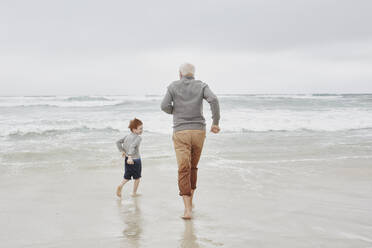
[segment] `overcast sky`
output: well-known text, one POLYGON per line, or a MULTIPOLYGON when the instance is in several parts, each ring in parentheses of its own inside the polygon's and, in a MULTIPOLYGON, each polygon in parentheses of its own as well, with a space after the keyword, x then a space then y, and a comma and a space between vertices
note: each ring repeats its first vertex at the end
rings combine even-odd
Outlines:
POLYGON ((168 83, 178 79, 178 67, 182 62, 192 62, 196 67, 196 77, 208 83, 215 92, 220 94, 229 93, 372 93, 372 0, 307 0, 273 0, 179 1, 175 0, 139 1, 84 0, 36 1, 1 0, 0 8, 0 95, 119 94, 163 94, 168 83))

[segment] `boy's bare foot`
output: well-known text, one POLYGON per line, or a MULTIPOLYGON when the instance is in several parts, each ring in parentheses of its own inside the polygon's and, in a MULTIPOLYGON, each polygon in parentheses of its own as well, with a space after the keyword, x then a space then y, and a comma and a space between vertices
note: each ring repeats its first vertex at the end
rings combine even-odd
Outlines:
POLYGON ((134 197, 138 197, 142 195, 137 193, 132 193, 133 194, 130 196, 134 197))
POLYGON ((122 187, 120 186, 117 187, 116 195, 121 198, 121 193, 122 187))

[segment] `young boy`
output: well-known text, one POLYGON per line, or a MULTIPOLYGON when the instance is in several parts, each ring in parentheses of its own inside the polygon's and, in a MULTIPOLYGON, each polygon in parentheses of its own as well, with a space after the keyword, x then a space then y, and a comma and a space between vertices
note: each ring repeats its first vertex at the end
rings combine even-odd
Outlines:
POLYGON ((121 198, 122 187, 133 177, 135 181, 134 180, 133 192, 132 196, 137 196, 137 191, 140 180, 141 174, 141 160, 139 150, 141 139, 140 135, 142 134, 143 128, 143 124, 140 120, 135 118, 136 119, 131 120, 128 128, 130 129, 131 133, 127 135, 123 138, 117 141, 117 146, 122 155, 125 159, 125 169, 124 178, 120 184, 117 188, 116 195, 121 198))

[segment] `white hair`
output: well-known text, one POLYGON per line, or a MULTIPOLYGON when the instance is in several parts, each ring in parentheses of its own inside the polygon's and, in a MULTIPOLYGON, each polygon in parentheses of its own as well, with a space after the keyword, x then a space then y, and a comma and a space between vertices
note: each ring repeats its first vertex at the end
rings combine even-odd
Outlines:
POLYGON ((179 72, 180 72, 182 76, 194 76, 195 70, 195 69, 194 65, 193 65, 189 63, 186 63, 182 64, 179 68, 179 72))

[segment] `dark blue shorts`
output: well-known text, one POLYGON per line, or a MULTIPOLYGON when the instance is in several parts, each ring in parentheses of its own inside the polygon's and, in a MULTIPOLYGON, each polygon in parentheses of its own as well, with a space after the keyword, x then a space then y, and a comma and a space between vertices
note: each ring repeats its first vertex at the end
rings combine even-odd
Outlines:
POLYGON ((125 164, 124 162, 125 168, 124 179, 130 180, 133 176, 133 179, 139 179, 141 176, 142 165, 141 164, 141 159, 133 159, 134 163, 135 164, 127 164, 127 161, 128 157, 125 158, 125 164))

